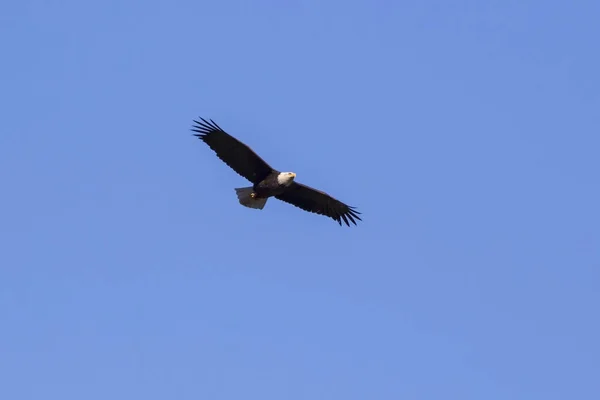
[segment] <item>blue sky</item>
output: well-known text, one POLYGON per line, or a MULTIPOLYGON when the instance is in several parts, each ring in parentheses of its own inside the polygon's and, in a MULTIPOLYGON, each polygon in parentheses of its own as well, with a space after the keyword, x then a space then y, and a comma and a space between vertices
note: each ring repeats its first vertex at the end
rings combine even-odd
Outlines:
POLYGON ((177 1, 23 1, 3 2, 0 14, 3 128, 0 137, 1 220, 0 285, 0 397, 4 399, 292 399, 597 399, 600 395, 600 325, 598 318, 600 271, 600 192, 598 185, 600 134, 600 58, 598 50, 600 4, 596 1, 293 1, 177 1), (350 228, 273 200, 260 212, 239 206, 233 188, 248 185, 191 133, 192 118, 208 117, 255 149, 277 169, 296 171, 299 181, 326 191, 363 212, 363 223, 350 228))

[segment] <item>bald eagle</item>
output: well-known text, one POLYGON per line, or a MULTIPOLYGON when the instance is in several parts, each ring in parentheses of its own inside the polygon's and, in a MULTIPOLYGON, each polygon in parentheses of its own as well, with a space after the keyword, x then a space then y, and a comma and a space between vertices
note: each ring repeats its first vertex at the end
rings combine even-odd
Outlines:
POLYGON ((227 133, 214 122, 200 118, 202 122, 194 120, 192 131, 199 133, 193 135, 198 137, 212 149, 220 159, 237 173, 251 182, 252 186, 234 189, 240 204, 253 209, 263 209, 270 196, 293 205, 306 211, 326 216, 338 222, 341 227, 343 221, 348 227, 350 221, 356 226, 356 220, 361 220, 355 207, 349 206, 323 192, 294 181, 297 175, 293 172, 281 172, 274 169, 261 158, 249 147, 227 133))

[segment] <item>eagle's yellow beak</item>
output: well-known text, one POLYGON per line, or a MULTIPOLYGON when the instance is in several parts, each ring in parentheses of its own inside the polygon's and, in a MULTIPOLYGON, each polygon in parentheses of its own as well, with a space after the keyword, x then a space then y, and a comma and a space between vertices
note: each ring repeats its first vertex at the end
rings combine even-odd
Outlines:
POLYGON ((294 172, 290 173, 291 176, 295 178, 296 177, 296 173, 292 173, 294 172))

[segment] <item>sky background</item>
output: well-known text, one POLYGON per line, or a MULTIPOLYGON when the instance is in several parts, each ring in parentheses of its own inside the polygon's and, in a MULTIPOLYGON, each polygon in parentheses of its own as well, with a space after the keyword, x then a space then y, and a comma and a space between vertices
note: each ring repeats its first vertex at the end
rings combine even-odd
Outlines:
POLYGON ((598 186, 600 135, 600 3, 596 1, 428 1, 56 1, 8 0, 0 6, 1 89, 0 182, 0 398, 14 400, 201 399, 214 400, 421 399, 552 400, 600 398, 600 190, 598 186), (257 151, 277 169, 298 172, 297 180, 326 191, 362 211, 363 222, 350 228, 271 199, 262 212, 239 206, 233 188, 248 185, 190 132, 193 118, 208 117, 257 151))

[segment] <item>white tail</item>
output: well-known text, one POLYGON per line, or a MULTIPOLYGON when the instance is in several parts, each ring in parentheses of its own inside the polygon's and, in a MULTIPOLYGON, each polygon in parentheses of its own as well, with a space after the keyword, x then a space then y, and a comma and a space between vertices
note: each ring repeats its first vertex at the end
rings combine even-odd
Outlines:
POLYGON ((263 209, 267 201, 267 198, 258 198, 256 199, 250 196, 253 192, 253 187, 246 187, 242 188, 235 188, 236 193, 240 204, 247 207, 255 209, 263 209))

